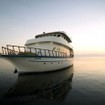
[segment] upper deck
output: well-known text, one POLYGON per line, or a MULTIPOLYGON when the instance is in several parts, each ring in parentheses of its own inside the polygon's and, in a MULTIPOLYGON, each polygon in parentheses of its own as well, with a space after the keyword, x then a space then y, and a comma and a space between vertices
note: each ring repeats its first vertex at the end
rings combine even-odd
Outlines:
POLYGON ((57 31, 59 32, 53 32, 47 33, 43 32, 43 34, 36 35, 35 38, 37 38, 48 37, 52 36, 57 37, 61 37, 69 43, 72 42, 70 38, 67 36, 65 32, 61 32, 57 31))
POLYGON ((51 43, 55 43, 59 44, 63 46, 70 47, 70 44, 68 43, 72 42, 70 38, 63 32, 53 32, 47 33, 43 32, 43 34, 36 35, 35 38, 27 40, 25 44, 25 46, 32 46, 32 48, 35 44, 39 44, 44 43, 42 44, 48 43, 46 44, 51 43))

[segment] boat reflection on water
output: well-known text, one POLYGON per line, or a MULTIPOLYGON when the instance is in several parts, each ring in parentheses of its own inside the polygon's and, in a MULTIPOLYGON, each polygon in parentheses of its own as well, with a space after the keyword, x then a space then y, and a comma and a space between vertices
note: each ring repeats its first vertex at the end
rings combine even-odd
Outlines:
POLYGON ((18 74, 18 77, 16 82, 13 87, 9 89, 6 95, 7 96, 14 96, 12 97, 19 96, 27 96, 34 95, 34 97, 39 98, 55 99, 59 99, 64 97, 69 90, 71 89, 72 83, 73 71, 73 67, 71 67, 69 68, 64 70, 53 72, 37 74, 18 74))

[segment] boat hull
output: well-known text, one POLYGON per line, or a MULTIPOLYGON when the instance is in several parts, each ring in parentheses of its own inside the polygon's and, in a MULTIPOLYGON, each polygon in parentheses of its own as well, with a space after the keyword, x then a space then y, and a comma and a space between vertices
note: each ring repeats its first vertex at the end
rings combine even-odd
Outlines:
POLYGON ((15 66, 19 73, 23 73, 38 72, 46 72, 59 70, 69 67, 73 65, 73 58, 69 58, 71 57, 67 58, 53 57, 11 57, 13 56, 8 57, 10 56, 6 57, 7 56, 3 57, 8 60, 15 66))

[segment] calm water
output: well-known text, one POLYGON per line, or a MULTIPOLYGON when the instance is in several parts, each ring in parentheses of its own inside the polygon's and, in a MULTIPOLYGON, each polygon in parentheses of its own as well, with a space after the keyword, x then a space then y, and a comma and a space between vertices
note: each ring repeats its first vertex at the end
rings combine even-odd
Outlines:
POLYGON ((70 68, 61 71, 48 73, 40 74, 21 75, 17 73, 14 74, 14 71, 15 67, 10 63, 3 59, 0 59, 0 105, 48 105, 105 105, 105 58, 103 57, 78 57, 74 59, 74 66, 70 68))

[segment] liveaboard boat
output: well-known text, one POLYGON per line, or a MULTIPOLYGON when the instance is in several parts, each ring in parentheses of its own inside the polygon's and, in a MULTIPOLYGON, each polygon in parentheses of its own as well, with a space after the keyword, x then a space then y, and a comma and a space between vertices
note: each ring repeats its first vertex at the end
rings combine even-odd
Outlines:
POLYGON ((27 40, 25 44, 25 46, 10 45, 6 45, 6 47, 2 47, 2 52, 1 57, 2 57, 8 60, 12 63, 13 63, 19 73, 39 72, 46 72, 60 70, 69 67, 73 65, 73 58, 74 54, 73 49, 70 43, 72 42, 70 38, 69 38, 65 32, 59 31, 57 32, 51 32, 47 33, 43 32, 44 33, 35 36, 35 38, 27 40))

